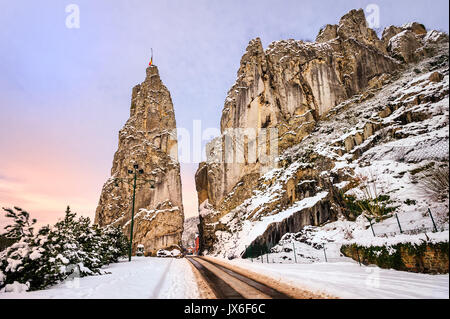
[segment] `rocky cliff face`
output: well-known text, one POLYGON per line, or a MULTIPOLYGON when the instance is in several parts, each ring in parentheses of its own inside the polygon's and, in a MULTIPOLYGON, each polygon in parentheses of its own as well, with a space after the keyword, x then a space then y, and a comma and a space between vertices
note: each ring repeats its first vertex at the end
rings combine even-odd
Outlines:
MULTIPOLYGON (((427 32, 424 26, 416 23, 386 28, 381 39, 367 25, 363 10, 353 10, 341 18, 339 25, 328 25, 320 31, 314 43, 291 40, 272 42, 265 51, 259 39, 251 40, 241 60, 236 82, 229 91, 222 111, 221 126, 222 136, 210 142, 207 149, 208 161, 200 164, 196 177, 200 213, 201 249, 205 252, 219 253, 231 247, 239 247, 232 255, 241 255, 243 235, 247 238, 247 244, 257 241, 274 243, 286 232, 299 231, 304 225, 318 225, 336 217, 341 210, 332 199, 336 188, 333 183, 342 182, 345 178, 337 173, 331 181, 329 174, 322 174, 336 167, 336 158, 312 149, 303 155, 302 160, 292 163, 292 159, 282 154, 300 143, 318 129, 318 124, 329 119, 345 107, 366 101, 412 64, 437 55, 442 45, 448 44, 448 35, 435 31, 427 32), (226 140, 238 140, 234 134, 237 128, 252 129, 255 133, 245 137, 243 161, 227 161, 226 140), (256 142, 264 129, 277 128, 276 137, 263 136, 265 152, 256 152, 255 160, 250 162, 250 144, 256 142), (257 233, 263 237, 249 236, 259 222, 267 216, 273 216, 272 222, 264 225, 257 233), (263 160, 272 142, 278 149, 278 154, 263 160)), ((380 120, 373 119, 362 124, 361 132, 338 145, 334 141, 335 152, 340 156, 361 144, 382 127, 380 120)), ((355 159, 365 150, 358 149, 355 159)))
POLYGON ((144 244, 146 254, 155 254, 158 249, 168 249, 180 246, 184 219, 181 190, 180 168, 178 162, 176 126, 174 111, 170 93, 161 80, 156 66, 147 67, 145 81, 133 88, 130 113, 130 117, 119 133, 119 147, 115 154, 111 171, 111 176, 104 184, 96 212, 95 222, 101 226, 110 225, 120 225, 126 234, 130 234, 133 187, 132 183, 133 175, 128 172, 136 163, 143 172, 137 174, 133 251, 138 244, 144 244))
POLYGON ((196 234, 198 234, 198 230, 199 218, 198 216, 196 216, 185 219, 184 226, 184 230, 182 238, 183 245, 185 248, 188 247, 193 247, 195 246, 195 242, 196 234))

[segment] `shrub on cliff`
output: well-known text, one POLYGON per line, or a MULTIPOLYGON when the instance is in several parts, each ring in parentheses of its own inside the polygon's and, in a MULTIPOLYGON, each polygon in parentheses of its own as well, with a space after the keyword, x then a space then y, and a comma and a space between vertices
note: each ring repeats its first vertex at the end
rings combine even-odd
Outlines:
POLYGON ((449 190, 449 166, 440 166, 438 167, 434 167, 428 171, 419 174, 418 181, 421 188, 434 199, 440 201, 448 198, 449 190))
MULTIPOLYGON (((19 231, 29 228, 29 214, 22 214, 20 219, 16 218, 10 209, 5 209, 8 217, 13 218, 13 223, 8 229, 17 229, 13 236, 21 235, 16 243, 0 253, 0 290, 8 291, 9 286, 16 286, 20 284, 27 290, 37 290, 58 283, 72 275, 83 276, 101 274, 101 266, 111 263, 117 262, 118 258, 126 254, 127 240, 120 230, 111 227, 107 228, 100 228, 95 225, 91 227, 89 218, 83 217, 76 218, 76 214, 71 212, 68 206, 64 218, 51 227, 47 226, 43 227, 34 236, 33 231, 19 231)), ((15 212, 22 212, 22 210, 15 208, 15 212)))
POLYGON ((399 206, 392 206, 393 202, 389 195, 385 194, 384 190, 377 185, 377 179, 371 171, 369 175, 358 174, 354 181, 359 185, 358 189, 360 194, 358 197, 354 194, 348 194, 341 192, 335 192, 334 195, 336 201, 341 204, 345 216, 351 220, 355 220, 357 216, 363 214, 369 219, 373 219, 379 221, 387 217, 396 210, 399 206))

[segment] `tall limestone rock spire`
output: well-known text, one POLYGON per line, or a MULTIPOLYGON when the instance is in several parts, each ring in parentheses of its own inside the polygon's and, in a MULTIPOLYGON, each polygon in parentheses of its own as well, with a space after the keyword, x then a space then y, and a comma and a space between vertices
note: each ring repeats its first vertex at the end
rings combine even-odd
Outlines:
POLYGON ((146 77, 144 82, 135 86, 132 91, 130 117, 119 133, 119 147, 115 154, 111 171, 111 176, 104 184, 96 212, 95 222, 101 226, 110 225, 121 226, 126 234, 130 234, 133 189, 132 180, 133 175, 128 172, 136 164, 143 170, 143 174, 138 174, 135 205, 135 219, 133 237, 133 252, 138 244, 143 244, 146 254, 155 254, 158 249, 170 249, 180 246, 184 219, 182 202, 180 170, 178 159, 176 124, 173 106, 170 93, 161 80, 156 66, 149 66, 146 71, 146 77), (154 181, 154 188, 151 188, 151 181, 154 181))

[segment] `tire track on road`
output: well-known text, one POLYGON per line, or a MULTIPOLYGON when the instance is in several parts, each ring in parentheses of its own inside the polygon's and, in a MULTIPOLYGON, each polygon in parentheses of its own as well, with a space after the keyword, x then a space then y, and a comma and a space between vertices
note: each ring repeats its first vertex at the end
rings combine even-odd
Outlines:
POLYGON ((290 299, 291 297, 275 289, 255 280, 251 279, 217 263, 198 257, 188 257, 188 260, 198 269, 218 298, 223 299, 230 299, 243 298, 247 299, 262 298, 285 299, 290 299))
POLYGON ((160 279, 156 286, 150 299, 157 299, 159 295, 163 285, 164 284, 168 274, 173 261, 172 257, 171 259, 170 257, 170 261, 166 267, 163 275, 160 279))
POLYGON ((200 273, 211 288, 218 299, 244 299, 244 297, 234 289, 227 283, 225 281, 203 265, 191 257, 188 257, 188 260, 198 269, 200 273))

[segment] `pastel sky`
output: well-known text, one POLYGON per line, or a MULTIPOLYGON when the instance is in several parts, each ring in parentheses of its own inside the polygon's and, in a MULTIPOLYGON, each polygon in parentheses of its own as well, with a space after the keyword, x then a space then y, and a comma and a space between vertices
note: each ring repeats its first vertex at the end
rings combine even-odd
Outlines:
MULTIPOLYGON (((283 39, 313 40, 322 26, 328 23, 337 23, 341 16, 353 8, 366 8, 370 3, 379 5, 381 26, 400 25, 410 21, 418 21, 425 24, 427 28, 448 31, 448 0, 420 1, 378 1, 336 0, 332 1, 192 0, 188 1, 100 0, 42 0, 38 1, 0 0, 0 207, 19 206, 27 210, 43 224, 52 223, 62 216, 67 204, 80 214, 93 217, 103 183, 108 178, 118 142, 118 132, 129 116, 131 87, 143 81, 150 54, 150 47, 154 49, 154 62, 158 66, 162 80, 171 92, 178 126, 192 131, 193 120, 200 120, 203 128, 218 128, 223 104, 228 90, 234 82, 241 57, 250 39, 260 37, 265 47, 272 41, 283 39), (80 8, 80 29, 66 28, 66 6, 73 3, 80 8)), ((186 216, 198 214, 194 178, 197 163, 182 165, 183 196, 186 216)), ((2 214, 0 218, 0 230, 6 221, 2 214)))

